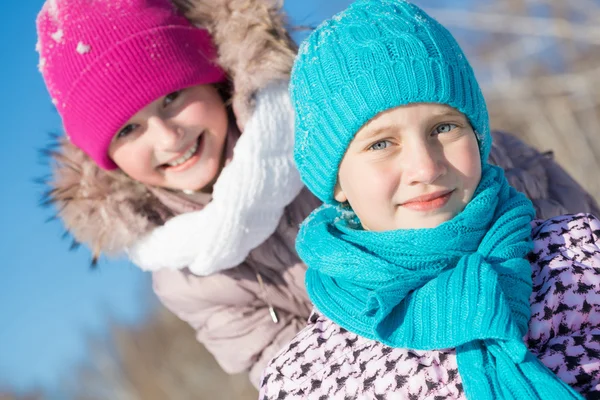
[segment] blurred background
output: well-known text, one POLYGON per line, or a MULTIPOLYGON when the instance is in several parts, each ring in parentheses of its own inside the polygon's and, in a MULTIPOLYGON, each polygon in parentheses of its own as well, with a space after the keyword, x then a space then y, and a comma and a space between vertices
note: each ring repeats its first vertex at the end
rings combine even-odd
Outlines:
MULTIPOLYGON (((39 207, 39 198, 44 188, 34 181, 50 172, 38 150, 50 143, 49 133, 60 133, 60 119, 54 110, 37 69, 35 18, 43 0, 6 2, 2 7, 5 17, 0 27, 0 116, 3 122, 4 145, 0 146, 1 205, 4 211, 0 225, 0 253, 3 259, 0 265, 0 400, 17 399, 161 400, 166 399, 254 399, 257 395, 244 376, 228 376, 221 372, 210 355, 196 341, 190 328, 160 307, 151 290, 149 277, 124 260, 102 260, 96 270, 89 267, 90 256, 87 249, 69 250, 70 242, 62 238, 63 230, 59 221, 45 221, 53 215, 53 210, 39 207)), ((553 151, 556 160, 600 202, 600 181, 597 177, 600 163, 600 0, 414 0, 444 24, 453 32, 471 60, 488 101, 493 128, 510 131, 542 151, 553 151)), ((315 26, 349 4, 351 0, 285 0, 284 6, 293 27, 315 26)), ((298 42, 308 33, 298 28, 293 35, 298 42)))

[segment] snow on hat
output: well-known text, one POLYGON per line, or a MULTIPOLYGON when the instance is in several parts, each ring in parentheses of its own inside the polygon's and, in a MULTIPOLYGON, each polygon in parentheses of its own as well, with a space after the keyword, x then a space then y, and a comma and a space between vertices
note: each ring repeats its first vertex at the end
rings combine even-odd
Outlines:
POLYGON ((117 167, 107 154, 111 140, 124 123, 147 104, 171 92, 195 85, 221 82, 226 74, 215 62, 216 50, 207 31, 194 26, 180 14, 169 0, 47 0, 37 18, 38 43, 36 47, 40 55, 39 67, 54 104, 62 118, 64 127, 71 141, 85 152, 103 169, 113 169, 117 167))

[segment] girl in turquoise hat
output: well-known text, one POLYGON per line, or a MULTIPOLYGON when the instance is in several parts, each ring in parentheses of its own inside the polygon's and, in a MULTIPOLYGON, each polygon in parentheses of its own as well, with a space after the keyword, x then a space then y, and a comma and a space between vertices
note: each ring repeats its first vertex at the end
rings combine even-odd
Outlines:
POLYGON ((325 203, 302 224, 297 240, 297 251, 307 266, 306 287, 315 309, 307 327, 272 360, 263 374, 260 399, 561 399, 596 398, 600 393, 600 276, 599 220, 588 214, 566 215, 545 221, 535 220, 535 210, 529 199, 510 185, 502 169, 488 162, 492 142, 486 104, 469 62, 450 33, 418 7, 400 0, 360 0, 318 28, 301 46, 292 74, 290 91, 296 114, 295 159, 305 185, 325 203))

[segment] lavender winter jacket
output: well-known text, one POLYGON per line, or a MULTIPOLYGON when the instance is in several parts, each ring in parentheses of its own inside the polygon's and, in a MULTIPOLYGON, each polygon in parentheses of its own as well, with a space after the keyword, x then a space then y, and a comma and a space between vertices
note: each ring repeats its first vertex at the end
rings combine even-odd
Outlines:
MULTIPOLYGON (((195 329, 198 340, 208 348, 225 371, 232 372, 248 371, 254 384, 258 384, 260 374, 268 361, 305 325, 312 307, 305 292, 304 283, 305 268, 296 254, 294 245, 299 223, 319 204, 312 195, 304 190, 287 208, 274 235, 257 247, 240 266, 208 277, 195 276, 187 270, 163 270, 153 273, 154 291, 168 308, 195 329), (278 323, 273 322, 271 309, 275 310, 278 323)), ((205 200, 149 187, 134 181, 118 171, 102 171, 83 153, 63 138, 58 147, 50 153, 55 161, 49 201, 56 205, 59 217, 76 240, 87 245, 95 258, 102 254, 118 254, 140 238, 175 215, 198 209, 205 204, 205 200)), ((219 63, 229 73, 235 89, 232 99, 238 125, 242 127, 252 113, 254 94, 269 83, 287 78, 294 58, 295 46, 288 36, 276 0, 174 0, 192 21, 210 31, 219 50, 219 63)), ((547 155, 543 155, 510 135, 495 132, 492 160, 505 169, 511 184, 528 195, 536 206, 540 217, 580 211, 596 212, 596 205, 586 192, 547 155)))
MULTIPOLYGON (((454 350, 422 351, 392 348, 349 332, 316 311, 311 316, 308 325, 270 363, 263 374, 259 400, 376 399, 380 400, 405 399, 423 400, 460 399, 465 398, 454 350)), ((532 353, 564 381, 589 399, 600 399, 600 221, 589 214, 577 214, 534 222, 532 234, 535 246, 529 257, 532 269, 533 291, 530 300, 532 314, 528 332, 524 339, 532 353)))

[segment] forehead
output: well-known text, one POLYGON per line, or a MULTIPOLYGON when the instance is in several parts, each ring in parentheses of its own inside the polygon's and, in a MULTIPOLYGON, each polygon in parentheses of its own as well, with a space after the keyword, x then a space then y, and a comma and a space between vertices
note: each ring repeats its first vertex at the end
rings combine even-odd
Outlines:
POLYGON ((450 117, 466 119, 463 113, 454 108, 444 104, 430 103, 415 103, 407 105, 403 105, 383 111, 370 120, 357 132, 357 136, 371 133, 375 130, 391 127, 395 127, 400 128, 409 126, 414 124, 425 123, 429 121, 446 117, 450 117))

